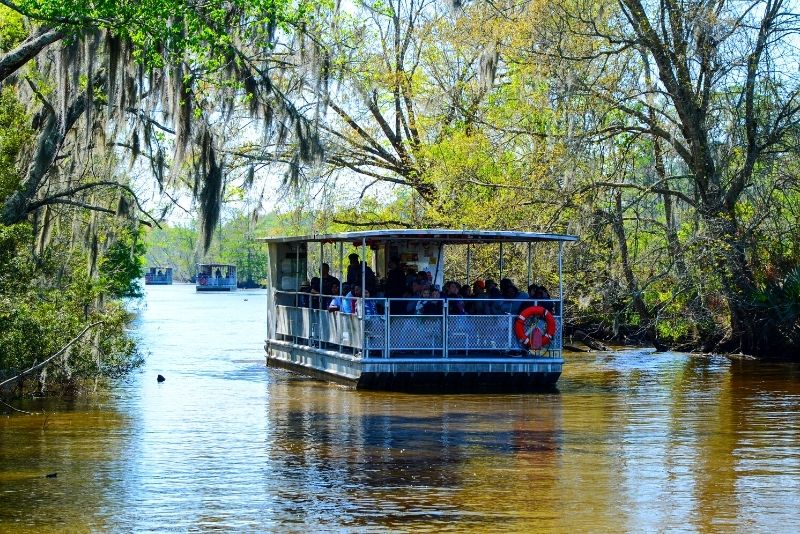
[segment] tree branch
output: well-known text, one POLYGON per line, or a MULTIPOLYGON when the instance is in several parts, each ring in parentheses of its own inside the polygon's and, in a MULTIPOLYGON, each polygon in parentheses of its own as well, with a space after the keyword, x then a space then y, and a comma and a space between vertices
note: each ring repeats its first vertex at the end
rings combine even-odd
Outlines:
POLYGON ((90 329, 99 324, 103 323, 103 321, 98 321, 87 326, 75 337, 57 352, 40 363, 35 365, 13 377, 0 382, 0 387, 28 375, 41 369, 51 362, 55 358, 62 354, 71 346, 76 342, 90 329))
MULTIPOLYGON (((65 34, 61 32, 48 27, 42 27, 27 38, 15 48, 0 58, 0 82, 3 82, 6 78, 14 73, 31 60, 42 50, 49 45, 65 37, 65 34)), ((0 0, 0 3, 5 3, 0 0)))

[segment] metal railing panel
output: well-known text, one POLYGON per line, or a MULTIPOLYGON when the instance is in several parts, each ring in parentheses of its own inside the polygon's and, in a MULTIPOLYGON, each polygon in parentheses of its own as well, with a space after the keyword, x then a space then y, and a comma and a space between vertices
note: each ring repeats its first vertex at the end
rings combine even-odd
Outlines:
MULTIPOLYGON (((399 357, 414 351, 430 354, 426 357, 448 357, 449 351, 455 351, 454 357, 470 357, 470 352, 475 352, 475 357, 487 353, 510 353, 522 356, 523 349, 514 334, 514 322, 518 316, 512 314, 474 315, 449 315, 447 307, 443 307, 442 315, 398 315, 389 313, 391 306, 389 299, 369 299, 377 304, 375 309, 383 309, 383 314, 369 314, 362 316, 358 314, 333 313, 323 310, 283 305, 276 305, 276 333, 316 347, 336 345, 362 351, 369 357, 399 357)), ((533 354, 539 357, 560 357, 563 344, 561 322, 561 316, 555 315, 557 325, 556 334, 550 344, 533 354)))
POLYGON ((360 349, 363 344, 363 331, 361 322, 357 316, 339 313, 332 313, 325 311, 279 305, 275 307, 276 323, 276 334, 292 337, 306 342, 311 345, 317 346, 321 343, 337 345, 360 349))
POLYGON ((516 316, 504 315, 449 315, 448 320, 448 344, 450 350, 515 350, 520 348, 513 334, 513 323, 516 316))
POLYGON ((443 350, 443 316, 413 315, 409 316, 389 315, 389 339, 391 350, 422 350, 426 349, 443 350))

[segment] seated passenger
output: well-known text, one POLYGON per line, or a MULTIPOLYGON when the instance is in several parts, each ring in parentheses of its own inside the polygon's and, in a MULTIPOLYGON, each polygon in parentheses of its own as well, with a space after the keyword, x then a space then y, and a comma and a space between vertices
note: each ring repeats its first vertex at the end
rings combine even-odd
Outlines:
POLYGON ((458 283, 454 281, 446 282, 444 298, 447 300, 448 312, 451 315, 465 315, 466 311, 464 301, 459 293, 460 287, 458 283))
POLYGON ((502 293, 504 300, 501 309, 502 313, 514 315, 518 314, 522 308, 527 307, 527 303, 523 300, 528 298, 528 293, 521 291, 508 279, 503 279, 509 281, 504 284, 501 281, 502 293))
POLYGON ((359 284, 354 284, 349 292, 345 296, 340 307, 341 313, 353 314, 357 313, 359 300, 361 297, 361 288, 359 284))
MULTIPOLYGON (((542 305, 543 307, 552 313, 555 313, 555 303, 550 301, 548 302, 543 302, 542 305)), ((541 298, 546 300, 552 298, 545 286, 540 286, 541 294, 541 298)))
POLYGON ((440 294, 429 287, 425 287, 420 294, 424 299, 416 302, 416 315, 441 315, 442 311, 442 303, 439 299, 440 294))
POLYGON ((459 293, 461 297, 467 299, 472 298, 472 294, 470 286, 467 284, 465 284, 460 287, 459 293))
POLYGON ((467 312, 474 315, 482 315, 486 314, 486 305, 481 301, 488 298, 485 289, 485 282, 481 279, 476 279, 472 287, 472 300, 466 304, 467 312))
POLYGON ((502 313, 501 306, 502 295, 498 287, 493 284, 490 287, 487 281, 487 302, 484 303, 485 309, 485 314, 490 315, 499 315, 502 313))
POLYGON ((311 282, 305 280, 301 285, 298 291, 298 305, 301 307, 309 307, 310 300, 308 294, 311 293, 311 282))
POLYGON ((331 275, 330 274, 330 267, 328 263, 323 263, 321 267, 321 291, 318 287, 319 292, 324 295, 329 295, 338 293, 338 287, 340 283, 339 279, 331 275), (337 291, 335 292, 331 290, 333 284, 337 284, 337 291))
POLYGON ((340 311, 343 307, 343 297, 340 295, 338 295, 339 291, 339 287, 338 283, 333 283, 331 287, 331 293, 337 295, 329 300, 328 304, 326 307, 329 312, 335 312, 340 311))

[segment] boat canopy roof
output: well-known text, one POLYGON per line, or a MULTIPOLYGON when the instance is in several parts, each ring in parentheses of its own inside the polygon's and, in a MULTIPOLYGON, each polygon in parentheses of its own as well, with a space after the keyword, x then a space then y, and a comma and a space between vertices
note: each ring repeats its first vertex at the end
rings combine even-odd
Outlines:
POLYGON ((516 242, 531 242, 552 241, 559 242, 577 241, 578 237, 574 235, 510 231, 436 229, 391 229, 385 230, 358 231, 334 234, 320 234, 301 236, 266 237, 257 240, 269 243, 326 242, 352 242, 365 240, 371 243, 395 241, 427 241, 457 244, 516 242))
POLYGON ((198 265, 198 267, 230 267, 235 268, 236 266, 232 264, 212 263, 201 263, 196 265, 198 265))

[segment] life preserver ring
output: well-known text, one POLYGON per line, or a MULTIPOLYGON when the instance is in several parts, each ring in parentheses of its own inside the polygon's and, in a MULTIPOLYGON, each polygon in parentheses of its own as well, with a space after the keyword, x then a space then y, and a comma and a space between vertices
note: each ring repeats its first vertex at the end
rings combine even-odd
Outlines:
POLYGON ((556 332, 556 322, 552 312, 541 306, 531 306, 521 311, 514 323, 514 333, 518 340, 523 346, 528 347, 532 346, 532 334, 526 332, 525 327, 527 320, 532 317, 536 317, 544 319, 546 326, 545 332, 543 333, 540 347, 533 347, 538 349, 547 345, 551 342, 556 332))
POLYGON ((198 283, 201 285, 207 285, 208 280, 207 276, 203 275, 200 275, 198 278, 198 283))

